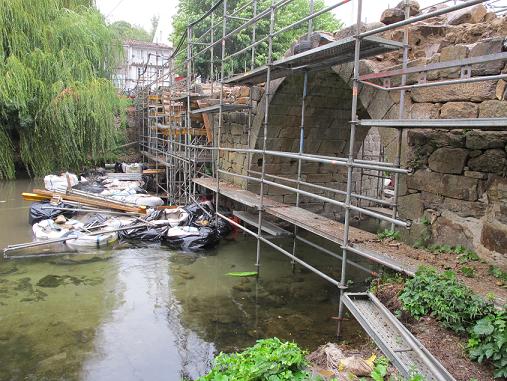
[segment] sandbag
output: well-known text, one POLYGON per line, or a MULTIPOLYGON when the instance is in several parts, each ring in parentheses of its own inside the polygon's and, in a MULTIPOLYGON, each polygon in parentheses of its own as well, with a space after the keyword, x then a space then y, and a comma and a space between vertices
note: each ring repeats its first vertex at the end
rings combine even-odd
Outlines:
POLYGON ((55 206, 59 208, 73 208, 73 206, 66 204, 62 202, 56 205, 53 205, 49 202, 33 202, 29 210, 29 222, 31 226, 43 220, 55 218, 60 215, 64 215, 67 219, 71 217, 76 213, 72 211, 62 210, 54 208, 55 206))
POLYGON ((48 175, 44 177, 44 184, 46 190, 56 192, 54 191, 65 192, 68 186, 73 187, 79 183, 78 177, 74 174, 66 172, 60 176, 54 175, 48 175))

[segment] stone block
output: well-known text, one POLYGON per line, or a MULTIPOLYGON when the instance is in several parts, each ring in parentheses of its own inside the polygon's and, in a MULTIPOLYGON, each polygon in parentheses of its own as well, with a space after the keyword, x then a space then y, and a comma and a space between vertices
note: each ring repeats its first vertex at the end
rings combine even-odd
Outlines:
POLYGON ((457 174, 462 174, 468 155, 468 150, 461 148, 452 148, 444 147, 436 150, 431 154, 428 160, 428 164, 430 169, 434 171, 442 173, 457 174))
POLYGON ((413 175, 407 176, 407 185, 409 189, 414 189, 428 192, 462 200, 474 201, 478 199, 478 194, 477 189, 479 180, 467 177, 448 174, 443 174, 422 169, 416 171, 413 175))
MULTIPOLYGON (((475 44, 470 50, 469 57, 483 56, 491 54, 501 53, 503 48, 503 37, 501 38, 494 38, 486 40, 481 41, 475 44)), ((472 76, 496 75, 500 73, 502 69, 504 64, 502 60, 499 60, 490 62, 472 65, 472 76)))
POLYGON ((507 101, 497 100, 489 100, 482 102, 479 106, 479 118, 500 118, 507 117, 507 101))
POLYGON ((480 218, 486 213, 486 206, 484 203, 477 201, 466 201, 442 196, 427 192, 421 192, 420 197, 425 209, 430 209, 442 211, 443 210, 448 210, 462 217, 467 218, 467 217, 480 218))
POLYGON ((419 218, 423 215, 424 209, 423 203, 421 201, 420 197, 420 193, 415 193, 402 196, 398 197, 398 210, 401 217, 411 220, 415 220, 419 218))
POLYGON ((465 170, 464 172, 464 176, 477 179, 483 180, 487 179, 488 175, 486 173, 474 171, 465 170))
POLYGON ((249 97, 250 95, 250 91, 249 87, 245 86, 241 86, 239 90, 239 97, 249 97))
POLYGON ((497 84, 496 91, 496 98, 499 100, 506 100, 507 98, 507 82, 504 80, 499 80, 497 84))
POLYGON ((436 147, 442 147, 446 146, 457 147, 464 147, 465 141, 465 136, 461 132, 457 131, 452 131, 448 132, 429 130, 409 130, 407 134, 407 142, 409 146, 415 147, 419 147, 425 145, 430 145, 436 147))
POLYGON ((477 104, 470 102, 449 102, 444 104, 443 104, 440 110, 440 117, 443 119, 471 118, 477 118, 478 112, 478 108, 477 104))
POLYGON ((490 99, 495 99, 496 95, 496 83, 493 81, 488 81, 484 82, 465 83, 431 87, 417 88, 412 90, 411 93, 412 100, 419 103, 432 102, 468 101, 479 102, 490 99))
POLYGON ((414 103, 411 108, 410 113, 410 119, 435 119, 439 118, 440 105, 432 103, 414 103))
POLYGON ((496 222, 491 223, 489 222, 485 222, 482 229, 481 234, 481 242, 484 246, 490 250, 495 251, 502 254, 507 254, 507 225, 496 222))
POLYGON ((444 215, 438 217, 432 225, 432 235, 434 243, 441 244, 446 244, 454 246, 460 245, 466 247, 473 247, 473 233, 464 225, 457 222, 449 212, 444 215))
POLYGON ((507 141, 507 131, 484 131, 472 130, 466 134, 466 147, 470 149, 477 150, 497 148, 503 148, 507 141))
POLYGON ((507 173, 507 153, 502 149, 488 149, 481 155, 468 161, 468 166, 471 170, 476 171, 501 174, 507 173))
MULTIPOLYGON (((452 45, 442 48, 440 54, 440 62, 449 61, 460 60, 464 59, 468 57, 469 51, 468 47, 464 45, 459 44, 457 45, 452 45)), ((461 68, 457 67, 439 70, 440 78, 458 78, 460 74, 460 69, 461 68)))
POLYGON ((482 22, 487 13, 487 10, 484 5, 480 4, 469 8, 466 8, 456 11, 447 14, 447 23, 450 25, 457 25, 465 23, 469 23, 474 24, 482 22))

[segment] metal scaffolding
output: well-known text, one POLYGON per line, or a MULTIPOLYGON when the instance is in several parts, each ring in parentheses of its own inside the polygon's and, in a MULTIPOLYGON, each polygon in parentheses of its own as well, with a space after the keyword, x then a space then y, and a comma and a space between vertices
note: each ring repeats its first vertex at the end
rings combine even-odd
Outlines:
POLYGON ((362 0, 357 0, 357 20, 354 35, 275 60, 273 49, 274 41, 286 31, 307 25, 306 41, 310 42, 315 18, 351 1, 343 0, 317 11, 313 8, 313 0, 309 0, 310 14, 290 25, 278 27, 276 14, 294 0, 272 0, 268 7, 263 8, 254 0, 237 9, 231 9, 227 0, 217 0, 213 7, 188 26, 173 55, 171 86, 151 86, 164 78, 155 78, 139 91, 136 102, 141 129, 140 146, 145 157, 164 170, 165 183, 159 182, 158 186, 173 204, 192 202, 205 190, 214 192, 216 216, 224 219, 257 239, 256 266, 260 273, 262 245, 270 246, 290 258, 292 265, 300 264, 335 285, 340 293, 337 331, 339 336, 344 312, 344 294, 347 287, 347 264, 371 272, 353 259, 358 256, 412 276, 415 270, 381 253, 372 251, 352 241, 357 229, 350 226, 353 213, 363 214, 389 223, 394 227, 409 228, 411 222, 400 219, 398 212, 399 177, 411 173, 411 168, 401 168, 402 132, 408 128, 456 129, 461 128, 507 128, 507 118, 483 119, 405 119, 405 90, 422 87, 501 79, 507 78, 507 74, 472 78, 470 66, 474 64, 507 59, 507 52, 408 68, 408 37, 410 24, 482 3, 487 0, 471 0, 410 18, 409 2, 405 0, 405 20, 366 31, 362 27, 362 0), (310 73, 347 63, 353 63, 352 100, 347 157, 330 157, 307 152, 305 145, 305 113, 310 73), (303 74, 298 152, 267 150, 272 81, 297 73, 303 74), (362 157, 357 159, 354 145, 357 130, 364 127, 396 128, 396 157, 393 163, 362 157), (359 90, 366 86, 383 91, 398 91, 400 96, 398 119, 362 119, 358 118, 359 90), (303 181, 302 168, 304 162, 313 162, 328 166, 345 168, 347 175, 346 190, 336 189, 303 181), (225 114, 234 111, 248 112, 246 127, 248 148, 222 147, 222 138, 225 114), (297 243, 308 245, 341 261, 341 275, 338 280, 316 268, 297 256, 297 243), (382 180, 386 172, 394 175, 394 195, 388 201, 377 195, 366 195, 353 186, 355 170, 361 172, 361 183, 364 176, 376 176, 382 180), (360 60, 380 54, 402 50, 403 59, 401 69, 360 75, 360 60), (293 248, 289 251, 279 246, 264 232, 267 214, 292 224, 293 248), (250 218, 247 223, 255 229, 246 227, 220 212, 222 196, 257 210, 256 223, 250 218), (252 142, 252 88, 262 82, 264 86, 263 118, 258 149, 252 142), (340 207, 345 211, 343 224, 307 211, 300 205, 302 196, 340 207), (221 165, 224 155, 232 152, 246 154, 248 166, 254 154, 260 158, 261 170, 238 173, 221 165), (268 156, 297 160, 297 175, 293 178, 266 173, 266 163, 268 156), (425 72, 450 67, 461 67, 461 77, 456 79, 426 82, 425 72), (273 201, 265 194, 266 186, 282 189, 296 194, 295 205, 289 205, 273 201), (303 229, 340 245, 341 253, 335 253, 297 235, 303 229), (229 103, 225 93, 234 85, 249 86, 249 102, 245 104, 229 103), (378 34, 401 27, 404 35, 402 43, 381 38, 378 34), (245 184, 259 184, 258 195, 225 180, 232 177, 243 180, 245 184), (234 44, 239 34, 249 36, 251 43, 234 51, 234 44), (245 68, 233 68, 231 58, 245 57, 245 68), (207 62, 208 69, 205 74, 194 71, 197 62, 207 62), (421 73, 419 83, 407 84, 407 75, 421 73), (269 32, 263 37, 258 27, 260 21, 269 25, 269 32), (257 60, 261 46, 265 49, 266 59, 261 65, 257 60), (379 212, 369 205, 377 205, 391 210, 389 214, 379 212), (392 77, 400 77, 400 86, 390 86, 392 77), (343 201, 335 199, 336 193, 345 196, 343 201), (200 36, 195 35, 195 30, 206 30, 200 36), (184 62, 184 68, 179 66, 174 62, 184 62), (185 71, 185 78, 175 77, 185 71), (329 196, 317 190, 334 194, 329 196), (186 41, 186 49, 181 48, 186 41))

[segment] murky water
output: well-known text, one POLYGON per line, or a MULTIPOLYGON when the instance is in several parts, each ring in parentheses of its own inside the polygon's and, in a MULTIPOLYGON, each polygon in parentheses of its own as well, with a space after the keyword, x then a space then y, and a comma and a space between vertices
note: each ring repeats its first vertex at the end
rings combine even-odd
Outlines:
MULTIPOLYGON (((263 247, 260 279, 230 277, 224 274, 231 271, 254 271, 256 241, 238 234, 208 253, 192 254, 172 251, 158 244, 133 246, 121 245, 113 249, 88 253, 5 260, 0 260, 0 380, 179 380, 185 377, 194 378, 208 371, 214 353, 239 350, 261 338, 274 336, 295 341, 310 351, 320 344, 334 339, 337 309, 337 289, 299 266, 293 274, 288 258, 268 247, 263 247)), ((31 240, 31 231, 27 221, 28 203, 21 200, 20 192, 31 190, 32 185, 28 180, 0 184, 0 246, 31 240)), ((299 251, 308 261, 338 278, 340 263, 312 249, 299 251)), ((354 322, 347 321, 344 340, 360 342, 362 334, 354 322)), ((350 268, 350 275, 356 286, 361 288, 365 275, 350 268)), ((276 242, 290 251, 293 242, 287 239, 276 242)))

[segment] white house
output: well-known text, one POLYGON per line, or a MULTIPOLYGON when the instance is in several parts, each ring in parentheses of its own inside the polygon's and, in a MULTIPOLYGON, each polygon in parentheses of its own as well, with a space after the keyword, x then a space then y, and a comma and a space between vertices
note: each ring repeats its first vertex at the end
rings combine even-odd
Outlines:
POLYGON ((128 94, 138 87, 149 85, 153 88, 160 86, 168 86, 171 81, 171 64, 170 57, 174 49, 167 44, 130 40, 126 40, 123 45, 125 53, 125 62, 118 70, 114 78, 114 84, 128 94))

